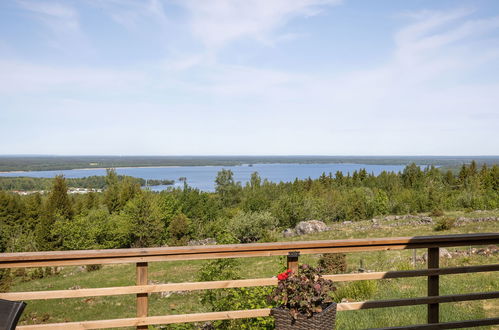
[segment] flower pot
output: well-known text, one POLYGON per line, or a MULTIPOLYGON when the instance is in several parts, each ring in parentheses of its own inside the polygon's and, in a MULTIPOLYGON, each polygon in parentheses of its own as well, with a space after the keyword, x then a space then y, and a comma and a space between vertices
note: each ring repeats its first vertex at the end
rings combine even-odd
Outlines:
POLYGON ((279 330, 331 330, 335 329, 336 303, 330 303, 321 313, 315 314, 310 318, 305 315, 299 315, 295 321, 288 310, 289 309, 277 308, 273 308, 271 314, 275 319, 275 328, 279 330))

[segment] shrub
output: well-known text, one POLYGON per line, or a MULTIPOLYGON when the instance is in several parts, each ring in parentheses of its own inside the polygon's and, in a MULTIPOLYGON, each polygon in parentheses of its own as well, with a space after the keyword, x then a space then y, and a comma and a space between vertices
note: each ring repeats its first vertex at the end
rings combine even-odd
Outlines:
POLYGON ((429 216, 434 217, 440 217, 445 215, 445 213, 440 209, 433 209, 431 213, 430 212, 429 216))
POLYGON ((324 273, 333 274, 337 274, 345 272, 347 268, 346 255, 341 253, 330 253, 328 254, 323 254, 320 258, 318 264, 321 269, 324 270, 324 273))
POLYGON ((276 218, 272 216, 270 212, 238 212, 229 222, 229 230, 240 242, 244 243, 255 242, 267 236, 269 231, 276 229, 278 222, 276 218))
POLYGON ((168 240, 168 244, 174 246, 183 246, 187 244, 190 238, 190 234, 191 230, 190 229, 191 223, 189 219, 185 215, 180 213, 172 219, 167 229, 169 238, 168 240))
POLYGON ((371 281, 355 281, 347 284, 338 288, 334 293, 334 299, 336 302, 340 302, 344 299, 359 301, 366 300, 372 298, 378 289, 377 281, 369 280, 371 281))
POLYGON ((86 265, 85 268, 87 272, 97 271, 98 270, 102 269, 102 265, 100 264, 92 264, 90 265, 86 265))
POLYGON ((438 220, 434 228, 435 231, 439 231, 448 230, 455 226, 455 218, 451 218, 445 217, 438 219, 438 220))

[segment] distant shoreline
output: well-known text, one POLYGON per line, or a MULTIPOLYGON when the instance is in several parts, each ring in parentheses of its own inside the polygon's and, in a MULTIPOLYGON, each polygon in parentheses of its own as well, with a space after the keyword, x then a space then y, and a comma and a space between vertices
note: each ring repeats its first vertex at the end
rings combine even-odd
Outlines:
MULTIPOLYGON (((112 168, 116 169, 139 168, 177 168, 189 166, 194 166, 192 165, 188 165, 184 166, 174 165, 156 166, 152 165, 154 166, 130 166, 108 167, 100 167, 80 168, 62 169, 40 170, 24 170, 4 171, 0 171, 0 174, 5 173, 22 173, 39 172, 60 171, 82 170, 104 170, 112 168)), ((213 166, 211 165, 204 165, 206 166, 213 166)))
POLYGON ((11 173, 27 173, 35 171, 96 170, 111 168, 125 169, 132 168, 165 168, 211 166, 239 166, 261 164, 354 164, 377 165, 406 165, 413 163, 420 165, 432 165, 449 168, 458 168, 464 164, 468 164, 475 160, 479 165, 484 164, 490 165, 499 164, 499 156, 380 156, 376 157, 372 156, 147 156, 141 157, 131 156, 10 156, 0 156, 0 173, 6 174, 11 173))

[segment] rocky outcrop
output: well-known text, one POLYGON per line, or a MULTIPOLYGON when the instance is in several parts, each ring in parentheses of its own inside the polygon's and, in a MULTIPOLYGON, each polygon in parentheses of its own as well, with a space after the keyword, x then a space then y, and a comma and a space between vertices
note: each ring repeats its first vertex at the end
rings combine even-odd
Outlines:
MULTIPOLYGON (((456 249, 455 251, 450 251, 444 248, 440 248, 440 257, 450 259, 458 257, 468 257, 473 255, 477 255, 488 256, 499 254, 499 248, 495 245, 490 245, 485 248, 456 249)), ((427 253, 424 253, 421 257, 417 257, 416 260, 420 262, 427 262, 427 253)))
POLYGON ((323 232, 331 229, 323 222, 318 220, 310 220, 308 221, 302 221, 297 224, 294 229, 289 228, 283 231, 282 234, 284 237, 288 237, 305 235, 309 234, 323 232))
POLYGON ((472 218, 460 217, 456 219, 456 225, 463 225, 467 223, 484 222, 488 222, 499 221, 499 217, 486 217, 472 218))
POLYGON ((297 235, 303 235, 327 231, 330 229, 324 222, 317 220, 311 220, 307 221, 302 221, 298 223, 294 229, 297 235))
POLYGON ((205 238, 207 239, 195 240, 191 240, 188 242, 188 246, 194 246, 211 245, 216 245, 217 243, 217 241, 213 238, 205 238))
POLYGON ((404 220, 410 222, 414 224, 422 224, 420 225, 427 224, 433 224, 433 218, 428 216, 414 215, 404 215, 400 216, 396 215, 398 216, 387 216, 383 219, 387 221, 396 220, 404 220))

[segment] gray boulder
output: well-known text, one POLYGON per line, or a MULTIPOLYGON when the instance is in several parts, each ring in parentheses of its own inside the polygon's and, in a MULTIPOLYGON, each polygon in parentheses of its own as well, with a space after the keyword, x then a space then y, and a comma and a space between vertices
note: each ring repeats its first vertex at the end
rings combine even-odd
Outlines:
POLYGON ((311 220, 309 221, 302 221, 297 224, 295 228, 295 231, 297 235, 303 235, 327 231, 330 229, 324 222, 317 220, 311 220))

